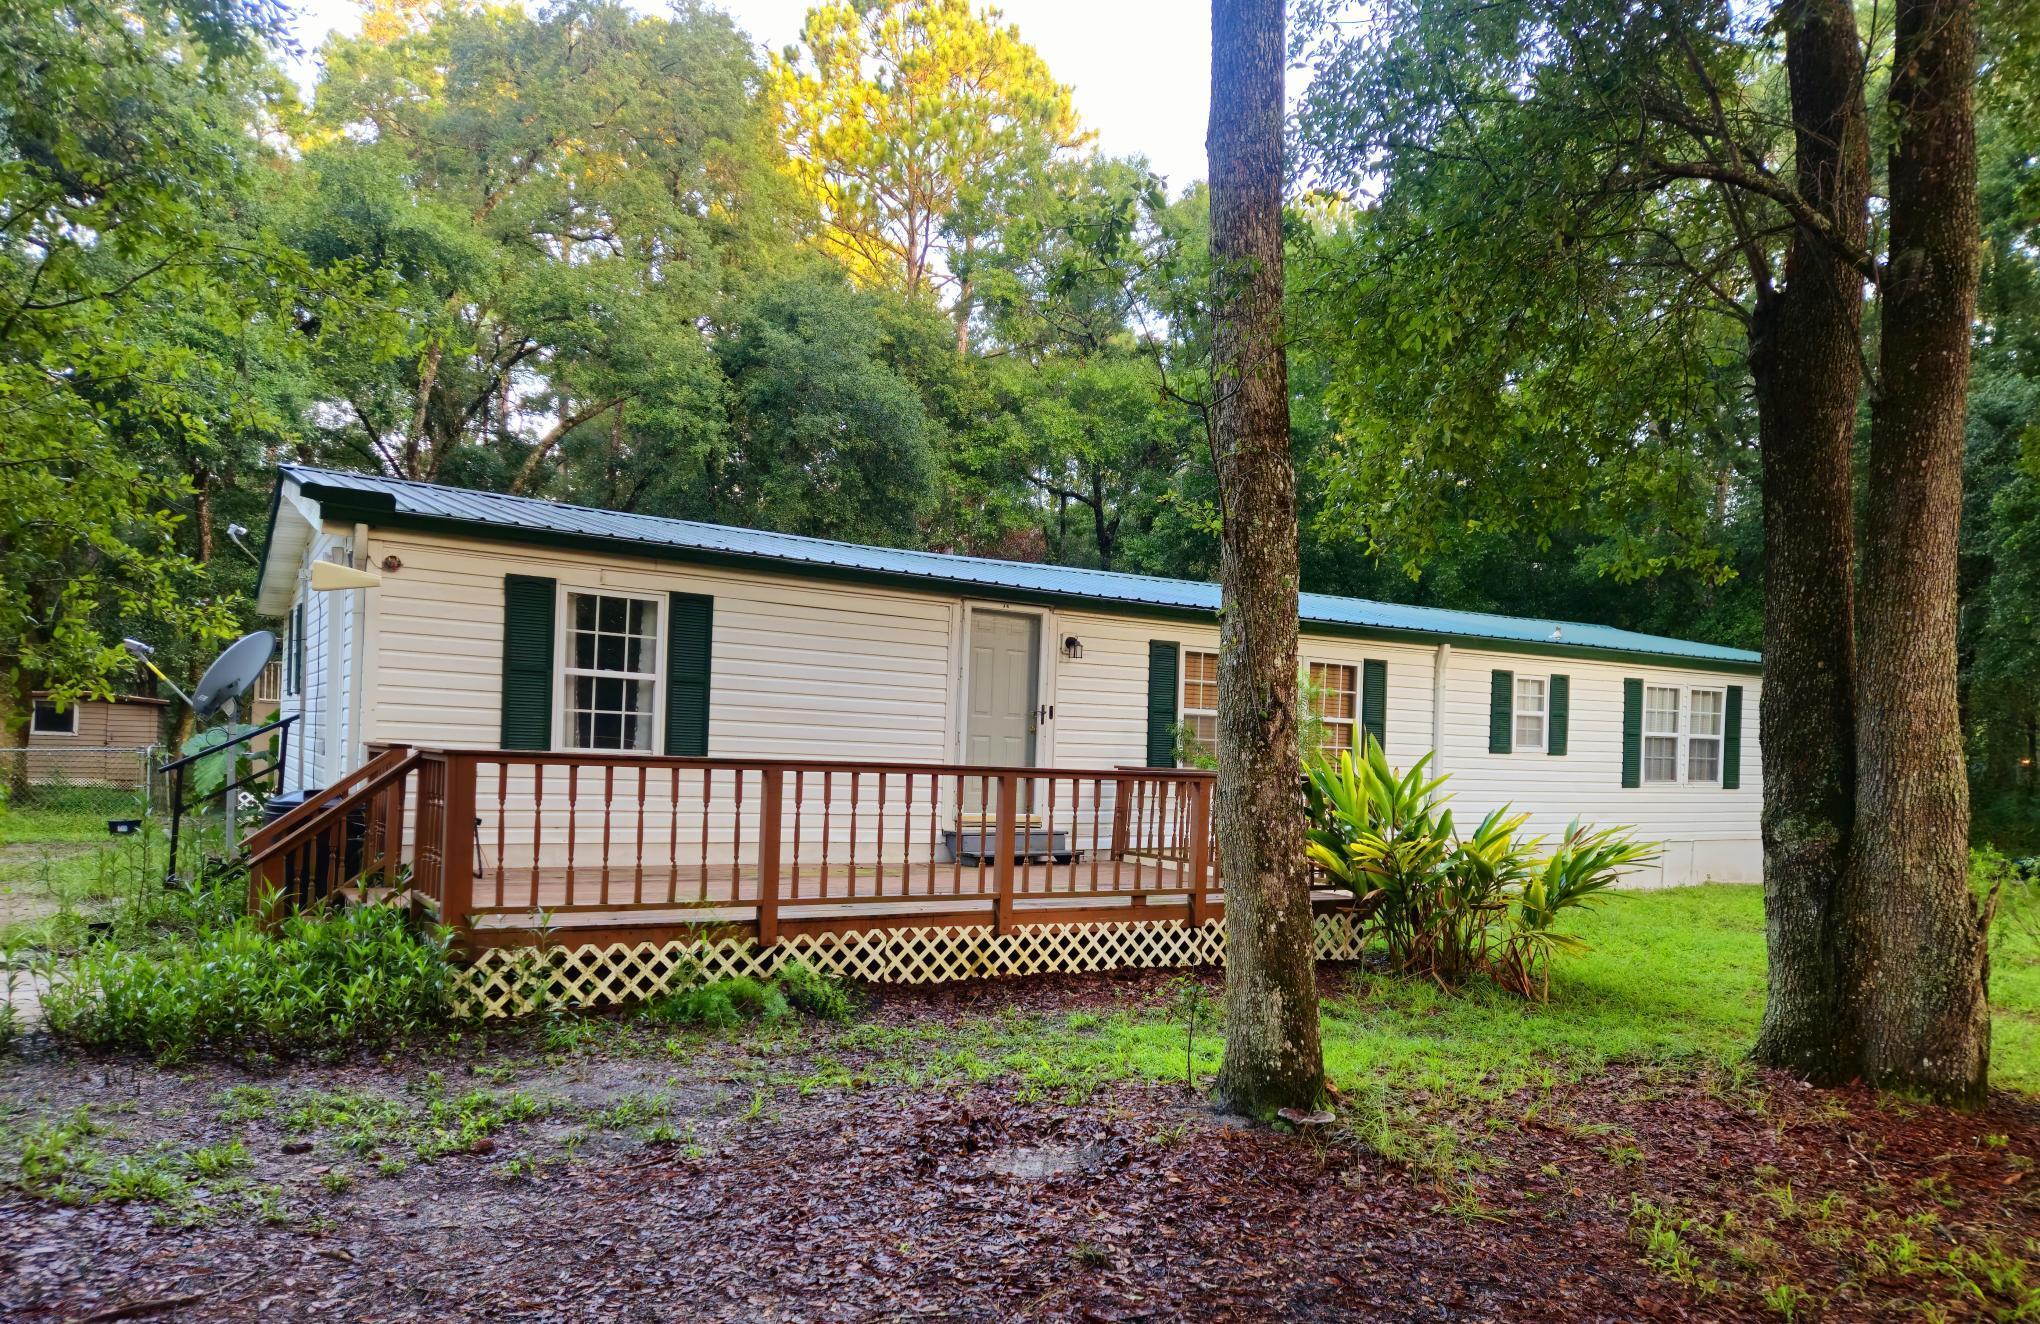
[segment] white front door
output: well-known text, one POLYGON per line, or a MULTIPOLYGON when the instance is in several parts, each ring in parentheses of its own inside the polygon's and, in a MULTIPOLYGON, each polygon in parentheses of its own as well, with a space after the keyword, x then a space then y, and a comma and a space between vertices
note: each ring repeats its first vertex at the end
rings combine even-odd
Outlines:
POLYGON ((975 609, 970 616, 969 688, 965 732, 965 759, 969 764, 1014 767, 1032 766, 1036 759, 1040 617, 1028 614, 975 609))

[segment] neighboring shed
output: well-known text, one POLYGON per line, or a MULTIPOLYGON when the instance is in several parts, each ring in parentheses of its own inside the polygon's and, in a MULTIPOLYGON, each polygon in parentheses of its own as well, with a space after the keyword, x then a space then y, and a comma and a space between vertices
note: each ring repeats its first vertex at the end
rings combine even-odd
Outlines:
POLYGON ((117 696, 111 699, 85 699, 60 705, 45 691, 36 691, 30 729, 30 748, 71 749, 94 747, 140 748, 161 743, 165 700, 144 696, 117 696))
POLYGON ((118 787, 124 789, 140 785, 145 776, 143 750, 161 744, 166 700, 145 696, 117 696, 111 699, 86 699, 60 704, 45 691, 36 691, 28 736, 27 779, 32 784, 118 787))

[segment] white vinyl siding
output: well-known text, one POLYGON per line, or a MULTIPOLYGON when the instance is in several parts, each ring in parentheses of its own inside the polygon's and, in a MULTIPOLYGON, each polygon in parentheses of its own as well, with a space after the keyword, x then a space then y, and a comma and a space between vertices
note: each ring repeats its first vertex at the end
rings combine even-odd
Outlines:
MULTIPOLYGON (((1634 873, 1634 884, 1648 886, 1715 881, 1756 882, 1762 875, 1759 817, 1762 797, 1761 756, 1755 718, 1760 703, 1761 678, 1753 675, 1728 676, 1667 665, 1568 656, 1563 664, 1503 652, 1455 647, 1451 652, 1445 683, 1444 744, 1435 771, 1446 774, 1456 820, 1469 823, 1504 805, 1531 815, 1524 831, 1554 840, 1575 817, 1588 824, 1632 827, 1640 838, 1662 844, 1659 859, 1634 873), (1645 689, 1700 690, 1723 694, 1730 683, 1744 687, 1739 790, 1725 790, 1718 784, 1645 781, 1637 788, 1621 787, 1623 683, 1631 678, 1643 680, 1645 689), (1548 669, 1569 676, 1568 756, 1525 758, 1488 752, 1493 670, 1544 676, 1548 669)), ((1392 735, 1401 714, 1392 694, 1388 720, 1392 735)))
MULTIPOLYGON (((1064 611, 1057 613, 1059 633, 1079 637, 1085 650, 1082 659, 1055 658, 1054 764, 1063 767, 1108 769, 1145 763, 1148 646, 1151 640, 1169 640, 1180 644, 1185 685, 1191 670, 1190 654, 1217 655, 1219 639, 1216 624, 1064 611)), ((1304 634, 1301 649, 1307 661, 1347 666, 1359 677, 1365 659, 1384 660, 1387 680, 1387 754, 1391 761, 1405 767, 1431 749, 1434 648, 1304 634)), ((1186 718, 1198 710, 1185 701, 1178 712, 1186 718)))
MULTIPOLYGON (((371 530, 369 562, 396 555, 402 564, 368 594, 365 739, 482 748, 499 745, 504 574, 553 576, 562 593, 615 593, 664 602, 669 591, 714 597, 709 754, 719 757, 950 764, 959 759, 964 596, 949 590, 917 591, 413 533, 371 530)), ((1578 655, 1563 660, 1455 645, 1438 689, 1444 698, 1436 773, 1449 775, 1455 816, 1468 823, 1505 804, 1532 816, 1526 830, 1554 838, 1573 819, 1633 827, 1645 839, 1664 843, 1662 859, 1637 875, 1639 884, 1760 879, 1761 752, 1756 741, 1760 678, 1578 655), (1621 788, 1623 682, 1631 677, 1657 688, 1704 694, 1697 722, 1681 701, 1682 781, 1621 788), (1550 672, 1570 676, 1568 758, 1524 758, 1488 754, 1491 676, 1496 669, 1544 679, 1544 740, 1549 740, 1550 672), (1730 683, 1744 687, 1740 790, 1722 789, 1719 701, 1730 683), (1713 780, 1690 780, 1694 762, 1713 780)), ((1149 641, 1170 640, 1181 648, 1186 682, 1192 653, 1217 653, 1217 624, 1065 607, 1047 613, 1044 638, 1082 640, 1080 659, 1053 648, 1045 658, 1041 701, 1054 709, 1042 732, 1042 761, 1066 768, 1138 767, 1145 763, 1149 641)), ((1370 657, 1387 663, 1387 757, 1401 769, 1432 751, 1436 647, 1425 644, 1348 639, 1305 631, 1301 653, 1311 663, 1359 668, 1370 657)), ((310 594, 304 711, 322 714, 328 673, 319 640, 326 602, 353 594, 310 594)))
POLYGON ((320 559, 345 564, 351 537, 331 529, 313 537, 298 573, 296 602, 302 603, 304 624, 303 667, 296 693, 283 696, 277 716, 295 715, 298 719, 290 733, 290 768, 286 781, 287 790, 329 785, 344 773, 350 737, 350 675, 354 663, 355 591, 313 592, 308 587, 309 566, 320 559))
POLYGON ((370 538, 373 561, 395 554, 403 566, 369 594, 379 662, 367 677, 368 740, 494 749, 500 738, 504 575, 521 574, 556 577, 562 599, 586 591, 659 600, 674 591, 714 597, 708 752, 712 757, 954 763, 948 730, 954 608, 950 601, 882 589, 671 565, 653 561, 378 532, 370 538))

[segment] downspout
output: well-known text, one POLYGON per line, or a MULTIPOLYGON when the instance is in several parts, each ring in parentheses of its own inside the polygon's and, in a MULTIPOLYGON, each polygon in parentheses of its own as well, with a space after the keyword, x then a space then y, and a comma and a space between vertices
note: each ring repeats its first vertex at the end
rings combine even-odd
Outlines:
POLYGON ((325 681, 322 755, 327 762, 322 774, 328 787, 338 781, 346 770, 346 747, 340 742, 344 702, 344 678, 341 653, 339 595, 333 591, 315 595, 320 598, 323 624, 322 640, 325 651, 325 681))
POLYGON ((1432 762, 1429 770, 1432 775, 1444 773, 1445 755, 1445 717, 1451 649, 1450 643, 1441 643, 1435 648, 1434 657, 1432 724, 1432 762))
MULTIPOLYGON (((366 655, 367 588, 353 590, 350 608, 350 678, 348 740, 349 769, 365 764, 365 710, 364 703, 366 655)), ((368 562, 368 526, 358 521, 354 527, 350 566, 357 569, 365 568, 368 562)))

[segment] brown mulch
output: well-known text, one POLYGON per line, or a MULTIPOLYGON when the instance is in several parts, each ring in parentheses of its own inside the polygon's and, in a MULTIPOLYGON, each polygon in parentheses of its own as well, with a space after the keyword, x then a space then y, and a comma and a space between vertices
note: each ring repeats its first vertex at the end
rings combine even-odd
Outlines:
MULTIPOLYGON (((1732 1320, 1772 1318, 1758 1291, 1769 1280, 1807 1283, 1822 1300, 1801 1318, 1878 1318, 1923 1294, 1921 1280, 1877 1279, 1839 1223, 1779 1211, 1778 1188, 1807 1203, 1834 1192, 1860 1222, 1933 1211, 1924 1240, 2029 1250, 2040 1236, 2040 1104, 2003 1095, 1975 1118, 1767 1077, 1727 1083, 1707 1073, 1625 1069, 1524 1106, 1522 1116, 1472 1139, 1492 1163, 1463 1189, 1406 1171, 1342 1139, 1301 1137, 1224 1118, 1177 1086, 1111 1086, 1078 1105, 1016 1101, 1011 1080, 946 1091, 882 1087, 776 1094, 762 1112, 729 1060, 576 1062, 533 1069, 514 1084, 597 1105, 663 1077, 697 1124, 702 1153, 621 1136, 523 1178, 505 1178, 503 1159, 558 1143, 559 1123, 505 1130, 483 1155, 448 1158, 333 1194, 317 1175, 348 1158, 323 1139, 310 1154, 284 1154, 276 1122, 222 1124, 208 1100, 230 1083, 398 1091, 440 1061, 301 1068, 266 1080, 216 1065, 182 1071, 48 1059, 0 1068, 0 1110, 121 1103, 133 1145, 191 1146, 241 1135, 257 1158, 255 1177, 288 1190, 298 1219, 280 1227, 242 1217, 165 1229, 143 1205, 71 1207, 0 1194, 0 1319, 29 1321, 127 1317, 190 1320, 1131 1320, 1732 1320), (1701 1270, 1686 1279, 1646 1260, 1633 1213, 1638 1200, 1732 1233, 1690 1232, 1701 1270)), ((1125 980, 1022 985, 887 996, 871 1016, 901 1025, 1019 1003, 1028 1011, 1067 1011, 1097 1003, 1125 980)), ((1989 1303, 1956 1302, 1957 1317, 1990 1318, 1989 1303)))

